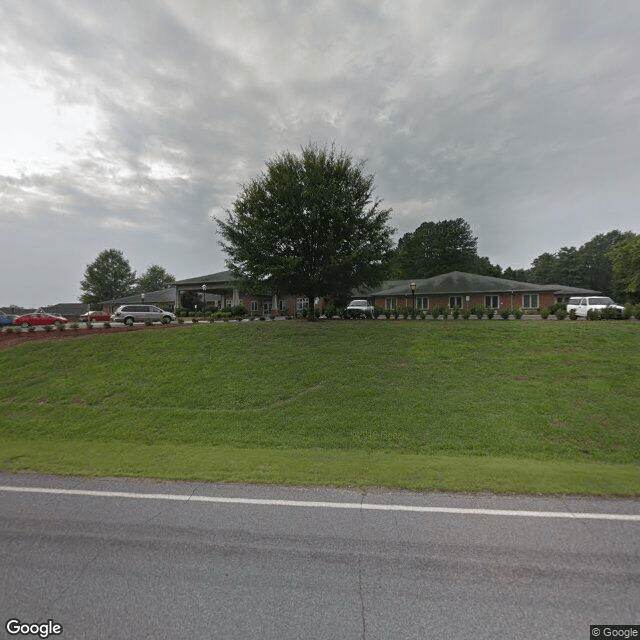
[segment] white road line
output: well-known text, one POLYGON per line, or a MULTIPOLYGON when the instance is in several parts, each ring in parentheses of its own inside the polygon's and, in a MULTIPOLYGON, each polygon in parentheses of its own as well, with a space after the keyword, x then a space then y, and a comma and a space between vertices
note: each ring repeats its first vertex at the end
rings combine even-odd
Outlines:
POLYGON ((39 487, 0 486, 0 491, 8 492, 87 496, 109 498, 141 499, 229 504, 241 504, 245 505, 343 509, 360 510, 395 511, 422 513, 437 513, 444 514, 547 518, 636 521, 640 522, 640 515, 632 514, 624 514, 546 511, 489 509, 434 507, 390 504, 356 503, 240 498, 234 498, 210 496, 200 496, 181 494, 143 493, 51 488, 39 487))

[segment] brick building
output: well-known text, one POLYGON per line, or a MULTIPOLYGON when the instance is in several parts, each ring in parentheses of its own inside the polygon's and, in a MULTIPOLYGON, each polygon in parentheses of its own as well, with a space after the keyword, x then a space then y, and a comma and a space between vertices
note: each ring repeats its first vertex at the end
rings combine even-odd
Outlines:
POLYGON ((548 307, 559 301, 566 301, 570 296, 595 294, 595 291, 554 284, 542 285, 455 271, 425 279, 407 279, 386 281, 378 288, 360 292, 357 296, 367 298, 377 307, 389 310, 415 307, 419 311, 436 308, 458 308, 462 309, 480 306, 498 311, 505 308, 511 310, 518 308, 525 310, 535 310, 548 307))

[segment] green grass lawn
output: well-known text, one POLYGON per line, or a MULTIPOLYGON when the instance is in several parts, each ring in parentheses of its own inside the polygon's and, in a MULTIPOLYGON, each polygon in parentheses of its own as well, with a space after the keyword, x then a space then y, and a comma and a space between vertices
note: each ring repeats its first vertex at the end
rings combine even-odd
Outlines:
POLYGON ((630 322, 446 321, 345 321, 221 324, 94 336, 66 341, 36 342, 0 351, 0 364, 6 373, 0 393, 0 467, 6 470, 31 470, 58 473, 141 476, 232 481, 403 487, 420 489, 640 495, 640 323, 630 322))

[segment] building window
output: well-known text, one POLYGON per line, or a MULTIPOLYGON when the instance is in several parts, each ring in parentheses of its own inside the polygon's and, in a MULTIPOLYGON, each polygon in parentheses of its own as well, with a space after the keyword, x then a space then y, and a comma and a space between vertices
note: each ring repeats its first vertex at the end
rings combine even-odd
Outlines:
POLYGON ((264 301, 263 304, 263 311, 265 315, 267 315, 271 313, 273 308, 272 301, 264 301))
POLYGON ((537 309, 539 306, 539 298, 538 294, 523 294, 523 309, 537 309))
POLYGON ((251 312, 258 312, 259 310, 259 301, 257 300, 251 300, 251 312))
POLYGON ((458 308, 462 308, 462 297, 460 296, 451 296, 449 300, 449 307, 452 309, 457 307, 458 308))
POLYGON ((500 305, 499 295, 485 295, 485 300, 484 304, 485 308, 492 309, 498 309, 500 305))
POLYGON ((416 309, 421 310, 428 310, 429 308, 429 298, 427 297, 419 296, 421 297, 416 297, 416 309))
POLYGON ((283 299, 279 298, 278 301, 278 311, 281 312, 286 312, 288 309, 288 307, 286 299, 283 299))
POLYGON ((390 310, 395 310, 397 307, 397 298, 393 297, 389 298, 385 298, 385 309, 390 310))
POLYGON ((298 313, 302 311, 304 309, 308 309, 309 307, 309 302, 308 298, 297 298, 296 301, 296 312, 298 313))

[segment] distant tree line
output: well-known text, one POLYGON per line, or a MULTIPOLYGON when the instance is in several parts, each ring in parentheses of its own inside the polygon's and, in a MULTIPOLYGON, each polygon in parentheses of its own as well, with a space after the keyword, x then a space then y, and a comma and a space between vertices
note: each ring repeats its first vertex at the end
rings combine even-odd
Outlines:
POLYGON ((615 230, 596 236, 580 247, 563 247, 555 253, 546 252, 535 258, 530 269, 502 268, 498 265, 493 265, 487 257, 480 257, 477 252, 477 240, 467 222, 460 218, 435 222, 424 222, 417 229, 402 236, 390 257, 389 276, 394 279, 411 278, 426 278, 455 270, 541 284, 560 284, 599 291, 610 296, 615 295, 635 301, 640 298, 640 236, 632 233, 615 230))
POLYGON ((123 297, 139 292, 160 290, 171 286, 176 278, 159 265, 152 265, 138 277, 121 250, 112 249, 104 249, 93 262, 86 266, 83 278, 80 285, 82 290, 81 301, 89 304, 123 297))

